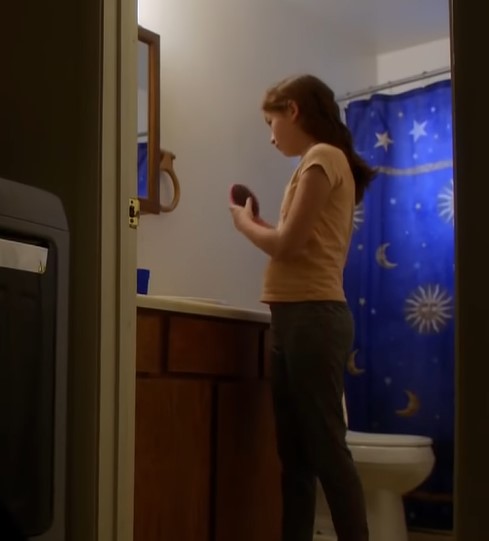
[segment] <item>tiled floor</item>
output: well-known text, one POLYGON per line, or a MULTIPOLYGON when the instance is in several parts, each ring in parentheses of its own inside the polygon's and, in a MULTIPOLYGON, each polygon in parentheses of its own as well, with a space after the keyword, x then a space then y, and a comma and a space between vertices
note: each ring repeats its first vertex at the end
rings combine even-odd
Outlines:
POLYGON ((409 541, 455 541, 454 537, 450 535, 441 534, 417 533, 411 532, 410 534, 409 541))
MULTIPOLYGON (((454 537, 450 535, 440 534, 427 533, 415 532, 409 532, 409 541, 455 541, 454 537)), ((335 537, 316 535, 313 541, 331 541, 335 537)))

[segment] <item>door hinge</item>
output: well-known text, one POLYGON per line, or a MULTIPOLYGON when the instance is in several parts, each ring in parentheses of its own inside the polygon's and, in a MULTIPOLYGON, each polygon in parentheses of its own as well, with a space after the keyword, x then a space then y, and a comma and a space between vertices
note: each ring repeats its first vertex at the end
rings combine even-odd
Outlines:
POLYGON ((137 228, 139 224, 140 210, 140 203, 139 199, 135 198, 129 198, 129 226, 134 229, 138 229, 137 228))

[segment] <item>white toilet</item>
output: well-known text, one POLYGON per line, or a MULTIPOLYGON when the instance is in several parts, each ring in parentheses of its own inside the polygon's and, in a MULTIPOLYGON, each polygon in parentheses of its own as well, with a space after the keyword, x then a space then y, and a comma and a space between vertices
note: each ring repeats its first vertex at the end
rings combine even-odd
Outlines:
MULTIPOLYGON (((408 537, 403 505, 402 496, 413 490, 427 479, 433 468, 435 461, 431 438, 419 436, 366 433, 347 431, 347 443, 352 455, 364 487, 370 534, 370 541, 408 541, 408 537)), ((327 504, 318 482, 318 498, 315 531, 315 541, 332 541, 336 539, 327 504)))

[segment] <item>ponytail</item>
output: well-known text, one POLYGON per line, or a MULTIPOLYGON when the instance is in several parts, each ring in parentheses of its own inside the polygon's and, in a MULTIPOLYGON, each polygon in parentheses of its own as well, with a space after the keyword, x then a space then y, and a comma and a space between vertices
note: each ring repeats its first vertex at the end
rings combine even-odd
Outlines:
POLYGON ((363 199, 367 188, 374 179, 376 175, 376 171, 368 165, 358 153, 354 149, 351 133, 345 124, 340 121, 342 126, 343 136, 343 145, 337 144, 337 145, 344 153, 349 163, 355 183, 355 203, 358 205, 363 199))

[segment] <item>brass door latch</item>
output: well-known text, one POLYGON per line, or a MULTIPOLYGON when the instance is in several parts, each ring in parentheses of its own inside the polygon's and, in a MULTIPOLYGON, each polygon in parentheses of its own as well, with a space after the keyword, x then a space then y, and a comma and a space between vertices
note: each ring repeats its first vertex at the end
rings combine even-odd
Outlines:
POLYGON ((134 229, 138 229, 137 228, 139 224, 140 210, 140 203, 139 199, 135 198, 129 198, 129 226, 134 229))

